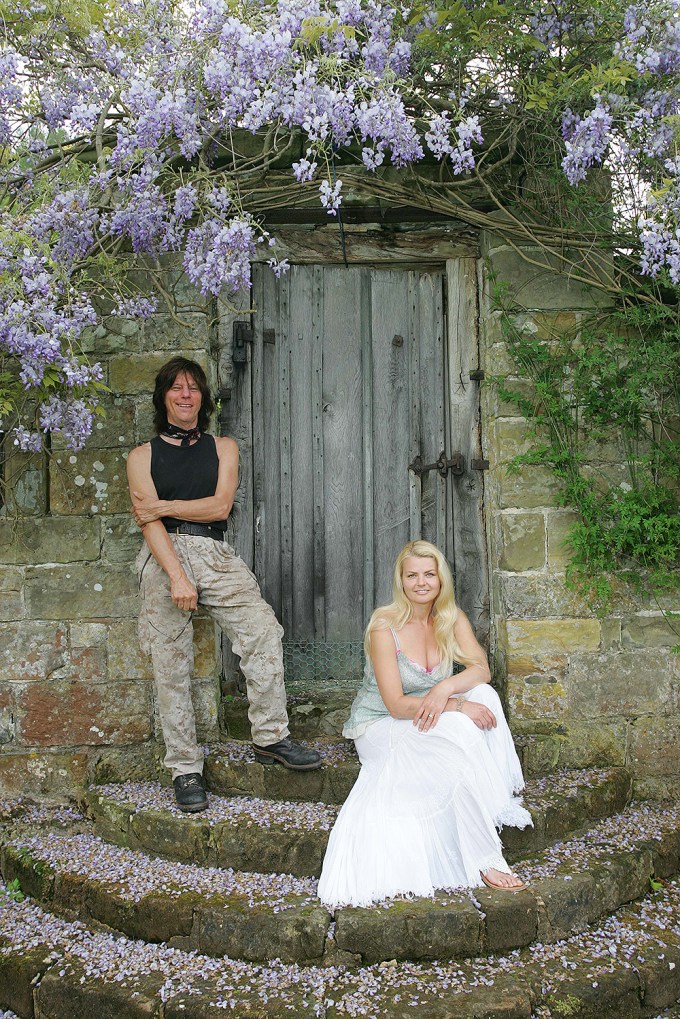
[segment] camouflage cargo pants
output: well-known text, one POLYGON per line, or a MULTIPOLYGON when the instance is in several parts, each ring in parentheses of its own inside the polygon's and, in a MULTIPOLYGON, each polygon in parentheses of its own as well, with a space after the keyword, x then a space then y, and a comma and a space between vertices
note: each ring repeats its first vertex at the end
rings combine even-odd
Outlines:
MULTIPOLYGON (((196 586, 199 604, 205 607, 232 642, 233 651, 240 656, 247 689, 252 739, 258 745, 268 745, 288 735, 288 729, 281 640, 283 631, 270 606, 262 599, 256 578, 228 544, 208 538, 185 535, 172 535, 173 544, 187 576, 196 586)), ((141 595, 140 640, 143 652, 151 654, 156 687, 158 712, 166 746, 165 766, 171 770, 173 776, 203 771, 203 754, 197 744, 191 689, 193 662, 193 632, 191 614, 176 607, 171 599, 169 579, 144 544, 137 561, 141 595)))

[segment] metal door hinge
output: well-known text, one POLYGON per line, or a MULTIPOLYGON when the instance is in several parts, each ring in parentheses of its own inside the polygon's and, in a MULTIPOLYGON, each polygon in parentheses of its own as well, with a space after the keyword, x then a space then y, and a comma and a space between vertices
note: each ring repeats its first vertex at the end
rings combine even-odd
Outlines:
POLYGON ((247 356, 246 345, 253 342, 253 332, 251 323, 246 321, 234 321, 233 326, 232 362, 235 364, 245 364, 247 361, 247 356))

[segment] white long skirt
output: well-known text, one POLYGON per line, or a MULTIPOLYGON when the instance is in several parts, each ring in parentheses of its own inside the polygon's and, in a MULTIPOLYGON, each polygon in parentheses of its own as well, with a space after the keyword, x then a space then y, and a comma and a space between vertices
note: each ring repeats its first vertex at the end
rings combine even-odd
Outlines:
POLYGON ((318 888, 319 899, 330 907, 345 905, 363 906, 397 895, 431 896, 435 890, 480 886, 480 873, 492 867, 509 873, 496 828, 507 825, 523 828, 532 824, 530 815, 515 795, 525 786, 521 768, 497 693, 485 683, 468 692, 464 699, 483 703, 496 715, 497 728, 483 731, 461 712, 446 712, 429 732, 419 732, 411 721, 386 717, 375 722, 354 742, 363 768, 339 815, 330 837, 318 888))

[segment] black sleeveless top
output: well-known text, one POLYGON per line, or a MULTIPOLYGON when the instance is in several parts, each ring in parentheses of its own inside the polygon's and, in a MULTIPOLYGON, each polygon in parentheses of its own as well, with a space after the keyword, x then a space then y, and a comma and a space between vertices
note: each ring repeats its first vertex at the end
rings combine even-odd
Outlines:
MULTIPOLYGON (((219 462, 216 447, 215 438, 211 435, 202 433, 197 442, 192 445, 174 445, 157 436, 151 440, 151 474, 159 499, 168 500, 193 500, 214 496, 217 484, 219 462)), ((165 527, 179 526, 183 521, 170 517, 162 517, 165 527)), ((227 520, 210 522, 210 526, 225 531, 227 527, 227 520)))

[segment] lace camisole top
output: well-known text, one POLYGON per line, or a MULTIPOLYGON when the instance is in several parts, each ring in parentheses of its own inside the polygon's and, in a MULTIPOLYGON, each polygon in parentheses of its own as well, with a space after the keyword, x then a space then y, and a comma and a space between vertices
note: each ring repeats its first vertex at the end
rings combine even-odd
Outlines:
MULTIPOLYGON (((351 708, 349 717, 343 728, 342 733, 345 738, 355 739, 363 734, 374 721, 389 715, 380 693, 371 660, 367 657, 362 681, 351 708)), ((457 663, 441 662, 430 670, 409 659, 401 648, 396 631, 390 627, 395 642, 397 662, 404 695, 423 696, 437 683, 448 676, 457 673, 462 668, 457 663)))

